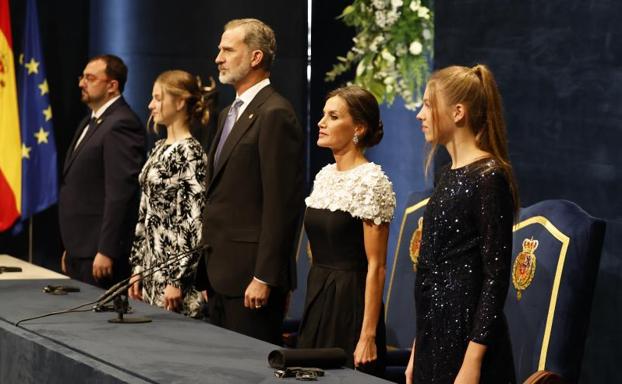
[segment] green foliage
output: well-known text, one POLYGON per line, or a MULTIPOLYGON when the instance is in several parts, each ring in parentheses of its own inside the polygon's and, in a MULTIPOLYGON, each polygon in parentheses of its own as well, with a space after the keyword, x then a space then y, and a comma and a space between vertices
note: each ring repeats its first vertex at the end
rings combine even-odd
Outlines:
POLYGON ((357 34, 353 39, 354 45, 345 56, 337 56, 337 62, 326 75, 325 81, 332 81, 356 65, 356 73, 353 83, 362 86, 374 94, 379 102, 386 102, 390 105, 398 95, 403 98, 408 109, 415 109, 421 102, 423 85, 430 71, 429 62, 433 53, 433 22, 432 13, 426 0, 354 0, 352 4, 346 7, 339 17, 347 25, 355 28, 357 34))

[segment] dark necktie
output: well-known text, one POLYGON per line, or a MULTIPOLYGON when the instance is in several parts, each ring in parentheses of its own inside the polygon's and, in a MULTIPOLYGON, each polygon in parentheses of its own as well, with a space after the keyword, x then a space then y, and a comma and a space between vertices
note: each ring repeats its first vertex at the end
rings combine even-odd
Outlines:
POLYGON ((93 116, 89 121, 89 123, 83 130, 76 143, 74 147, 74 152, 78 147, 79 145, 83 140, 89 130, 92 130, 96 128, 97 123, 97 119, 93 116))
POLYGON ((220 155, 225 142, 229 135, 237 119, 238 112, 240 108, 244 102, 240 99, 236 99, 232 105, 229 110, 225 121, 220 139, 217 146, 214 158, 214 164, 217 165, 219 160, 220 155))

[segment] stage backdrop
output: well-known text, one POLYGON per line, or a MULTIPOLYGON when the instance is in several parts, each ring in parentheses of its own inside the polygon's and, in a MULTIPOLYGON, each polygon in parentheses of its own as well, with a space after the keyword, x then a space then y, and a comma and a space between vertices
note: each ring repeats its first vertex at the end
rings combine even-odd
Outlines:
MULTIPOLYGON (((424 142, 419 123, 416 119, 416 112, 406 110, 401 99, 397 98, 393 106, 381 105, 381 116, 384 126, 384 137, 380 144, 368 150, 366 154, 369 160, 381 165, 393 184, 397 199, 396 214, 391 224, 387 264, 387 278, 385 286, 385 293, 388 288, 393 259, 393 255, 399 233, 403 210, 410 192, 424 190, 426 181, 423 174, 423 148, 424 142)), ((325 164, 334 162, 331 151, 317 147, 316 143, 318 135, 317 124, 321 117, 326 94, 331 90, 340 86, 353 79, 354 73, 345 74, 334 82, 327 83, 324 79, 325 75, 337 61, 335 57, 344 55, 352 45, 354 29, 347 27, 337 18, 349 2, 321 1, 314 1, 312 17, 312 71, 310 95, 310 132, 309 136, 310 154, 310 181, 325 164)))
POLYGON ((225 7, 221 2, 186 0, 169 1, 165 0, 91 0, 89 55, 94 55, 107 52, 117 54, 125 60, 129 68, 129 77, 125 97, 137 113, 146 121, 153 82, 160 72, 170 69, 182 69, 200 75, 205 84, 211 75, 216 80, 219 91, 219 110, 233 101, 235 94, 232 86, 219 84, 217 67, 214 62, 224 25, 231 19, 250 17, 261 19, 274 29, 277 40, 276 60, 271 75, 271 80, 276 89, 292 103, 301 121, 305 121, 307 104, 306 91, 307 10, 305 4, 294 4, 285 0, 264 0, 260 1, 240 0, 228 0, 225 7))
MULTIPOLYGON (((306 72, 307 56, 307 13, 306 2, 292 2, 285 0, 231 0, 226 3, 194 0, 167 1, 163 0, 89 0, 64 0, 60 2, 37 0, 40 18, 41 44, 43 48, 51 99, 59 170, 78 123, 88 110, 80 101, 78 78, 91 55, 111 53, 121 56, 129 66, 129 76, 124 95, 143 121, 147 119, 153 81, 160 72, 168 69, 179 68, 201 75, 205 82, 211 74, 217 82, 217 70, 214 60, 218 52, 217 48, 224 24, 232 18, 253 17, 262 19, 273 27, 277 36, 277 56, 271 78, 276 88, 291 101, 303 125, 306 126, 307 92, 306 72)), ((58 270, 62 249, 59 239, 57 205, 34 217, 34 262, 58 270)), ((28 232, 24 231, 16 237, 8 233, 0 233, 0 252, 27 258, 28 232)), ((20 46, 25 14, 25 1, 10 0, 11 16, 15 46, 20 46)), ((219 109, 234 99, 233 88, 219 84, 219 109)))
POLYGON ((436 2, 435 29, 435 66, 442 67, 454 64, 470 65, 484 63, 490 66, 496 75, 504 100, 509 133, 511 157, 519 180, 522 205, 527 206, 544 199, 559 198, 571 200, 593 215, 607 220, 607 231, 592 311, 591 322, 582 369, 582 383, 605 383, 622 382, 622 372, 619 368, 622 338, 622 240, 622 153, 619 148, 622 137, 622 54, 618 43, 622 37, 622 2, 612 0, 578 1, 556 0, 544 1, 488 0, 448 0, 436 2))

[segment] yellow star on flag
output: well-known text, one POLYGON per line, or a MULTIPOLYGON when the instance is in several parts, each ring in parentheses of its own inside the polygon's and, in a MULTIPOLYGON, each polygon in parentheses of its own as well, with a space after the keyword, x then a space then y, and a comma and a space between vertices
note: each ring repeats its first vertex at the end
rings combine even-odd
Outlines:
POLYGON ((48 86, 47 79, 43 79, 45 80, 40 84, 38 86, 41 92, 41 96, 42 96, 49 92, 49 88, 48 86))
POLYGON ((49 106, 41 112, 45 115, 45 120, 48 121, 52 118, 52 113, 51 106, 49 106))
POLYGON ((19 56, 19 64, 22 65, 24 64, 24 55, 22 52, 19 56))
POLYGON ((30 159, 30 152, 32 148, 31 147, 27 147, 23 142, 22 144, 21 152, 22 154, 22 158, 30 159))
POLYGON ((37 140, 38 145, 39 144, 44 143, 48 143, 48 138, 49 132, 45 131, 42 126, 40 129, 36 134, 35 132, 34 136, 37 140))
POLYGON ((28 74, 38 73, 38 67, 40 63, 34 60, 36 59, 32 58, 31 59, 28 63, 24 64, 28 71, 28 74))

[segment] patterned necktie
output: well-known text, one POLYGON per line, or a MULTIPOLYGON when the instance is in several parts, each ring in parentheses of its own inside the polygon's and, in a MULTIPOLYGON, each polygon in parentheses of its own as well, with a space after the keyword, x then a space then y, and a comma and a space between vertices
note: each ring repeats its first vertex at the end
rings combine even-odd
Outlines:
POLYGON ((219 160, 220 155, 225 142, 231 131, 237 119, 239 109, 243 103, 243 101, 237 98, 232 105, 229 110, 225 121, 220 139, 215 153, 214 160, 214 164, 217 165, 219 160))

